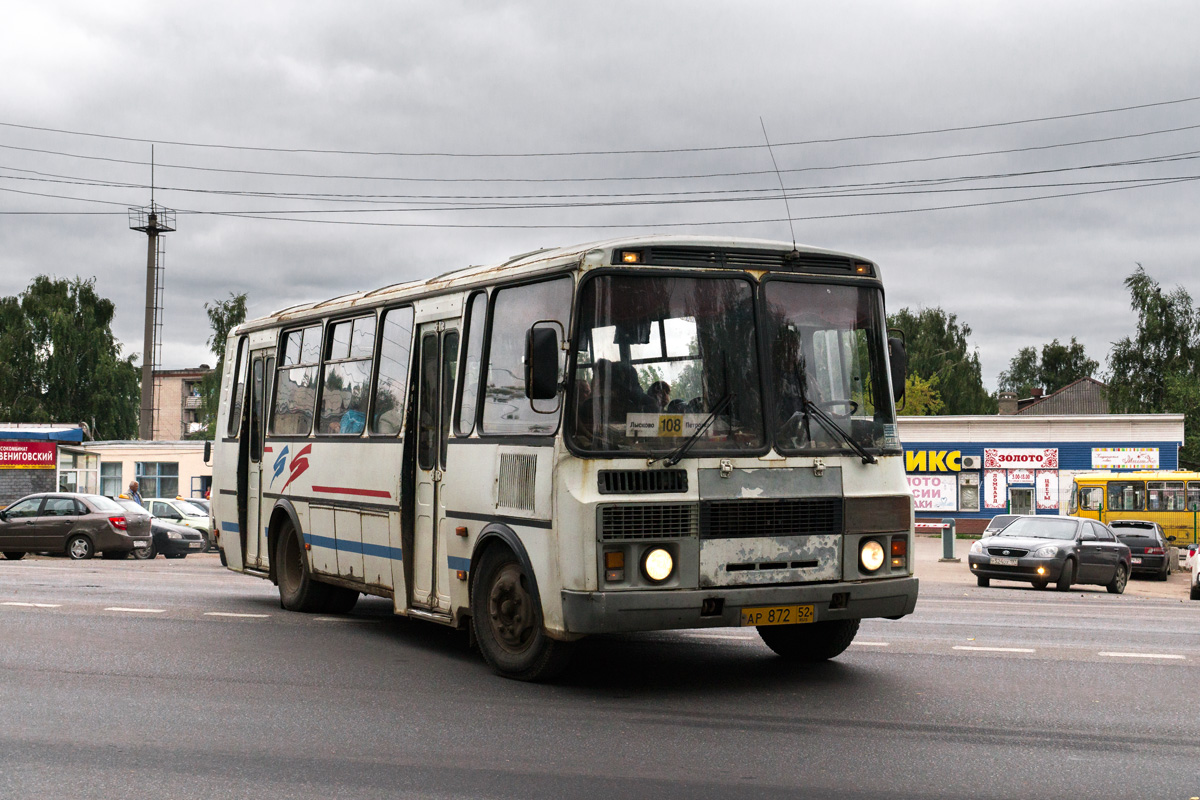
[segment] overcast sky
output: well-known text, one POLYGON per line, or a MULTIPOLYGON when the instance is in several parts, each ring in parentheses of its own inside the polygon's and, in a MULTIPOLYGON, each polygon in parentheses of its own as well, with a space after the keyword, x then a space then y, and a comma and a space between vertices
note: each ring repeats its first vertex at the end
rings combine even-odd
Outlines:
POLYGON ((151 141, 155 151, 155 201, 177 211, 177 231, 166 235, 162 367, 213 364, 203 303, 246 292, 252 318, 285 306, 505 258, 531 249, 650 232, 792 237, 762 128, 771 138, 799 243, 851 251, 881 264, 889 308, 941 306, 970 325, 989 389, 1019 347, 1077 337, 1104 369, 1111 343, 1135 332, 1124 280, 1140 263, 1166 287, 1181 285, 1200 301, 1196 178, 1200 177, 1200 4, 1193 2, 745 2, 465 3, 337 2, 71 3, 9 4, 0 41, 0 295, 19 294, 36 274, 91 277, 118 308, 114 330, 127 352, 141 354, 147 237, 129 229, 128 208, 149 204, 151 141))

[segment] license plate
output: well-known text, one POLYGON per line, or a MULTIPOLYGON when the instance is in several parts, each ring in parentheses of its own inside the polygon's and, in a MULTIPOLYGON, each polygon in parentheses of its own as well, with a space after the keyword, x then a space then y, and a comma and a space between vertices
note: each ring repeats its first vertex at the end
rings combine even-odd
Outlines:
POLYGON ((1138 557, 1135 557, 1130 559, 1132 564, 1140 565, 1142 562, 1142 558, 1138 557))
POLYGON ((134 548, 143 548, 147 547, 149 543, 144 541, 134 541, 134 548))
POLYGON ((797 605, 745 608, 741 609, 741 626, 776 625, 810 623, 814 622, 814 605, 797 605))
POLYGON ((999 557, 993 556, 990 560, 990 565, 1003 566, 1018 566, 1018 559, 1009 557, 999 557))
POLYGON ((189 546, 190 549, 198 549, 202 546, 201 543, 190 543, 189 546))

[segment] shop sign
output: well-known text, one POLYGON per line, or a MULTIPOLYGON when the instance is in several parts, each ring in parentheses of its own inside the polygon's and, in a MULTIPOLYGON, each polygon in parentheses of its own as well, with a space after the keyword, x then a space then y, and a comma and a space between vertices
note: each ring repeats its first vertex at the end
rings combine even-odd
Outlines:
POLYGON ((1006 472, 999 470, 993 470, 984 472, 984 507, 991 509, 1003 509, 1008 507, 1006 472))
POLYGON ((1017 469, 1015 470, 1010 470, 1008 474, 1008 480, 1009 484, 1032 484, 1034 481, 1034 470, 1028 469, 1017 469))
POLYGON ((1059 469, 1058 448, 984 448, 984 469, 1059 469))
POLYGON ((52 442, 7 442, 0 442, 0 469, 53 469, 57 467, 57 445, 52 442))
POLYGON ((1159 447, 1125 447, 1123 448, 1092 448, 1091 455, 1091 467, 1097 469, 1156 469, 1160 467, 1159 456, 1159 447))
POLYGON ((914 509, 919 512, 924 511, 954 511, 957 507, 957 478, 952 475, 909 475, 907 479, 914 501, 914 509))
POLYGON ((927 451, 906 451, 906 472, 958 472, 961 468, 961 451, 929 450, 927 451))
POLYGON ((1058 493, 1059 483, 1057 471, 1038 471, 1036 477, 1036 504, 1038 509, 1059 509, 1058 493))

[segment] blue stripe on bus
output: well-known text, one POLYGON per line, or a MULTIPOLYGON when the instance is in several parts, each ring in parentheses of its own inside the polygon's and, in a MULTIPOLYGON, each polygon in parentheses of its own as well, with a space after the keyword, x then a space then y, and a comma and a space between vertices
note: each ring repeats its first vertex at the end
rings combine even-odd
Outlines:
POLYGON ((334 538, 312 534, 304 534, 304 540, 310 545, 348 552, 402 561, 403 557, 401 548, 352 541, 340 540, 334 538))
POLYGON ((447 556, 447 564, 450 569, 457 570, 469 571, 471 562, 469 558, 451 556, 447 556))
POLYGON ((237 523, 221 521, 220 526, 221 530, 232 533, 239 533, 240 529, 237 523))

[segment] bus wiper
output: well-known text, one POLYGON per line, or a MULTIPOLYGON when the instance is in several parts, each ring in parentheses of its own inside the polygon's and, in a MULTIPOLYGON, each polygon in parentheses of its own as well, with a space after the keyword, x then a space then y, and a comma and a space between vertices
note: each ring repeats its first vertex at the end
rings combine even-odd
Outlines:
POLYGON ((818 405, 802 398, 803 407, 817 420, 826 431, 841 439, 862 458, 862 464, 877 463, 877 459, 848 434, 818 405))
POLYGON ((649 460, 647 465, 651 466, 660 460, 664 460, 664 465, 668 467, 676 465, 685 455, 716 418, 731 402, 735 393, 729 392, 720 399, 709 414, 692 435, 672 452, 664 457, 649 460))

